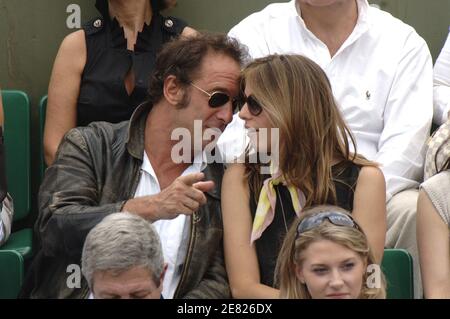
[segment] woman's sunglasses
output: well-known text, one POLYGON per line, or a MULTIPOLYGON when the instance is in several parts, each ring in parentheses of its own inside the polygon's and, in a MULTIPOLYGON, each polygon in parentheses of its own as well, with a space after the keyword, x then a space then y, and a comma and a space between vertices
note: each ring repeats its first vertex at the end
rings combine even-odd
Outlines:
POLYGON ((231 99, 233 109, 233 113, 237 111, 239 107, 239 103, 237 98, 233 98, 224 92, 216 91, 209 93, 196 85, 192 83, 190 83, 190 85, 207 95, 209 97, 208 104, 211 108, 216 108, 221 107, 228 103, 231 99))
POLYGON ((357 223, 353 219, 351 216, 342 213, 336 212, 324 212, 308 217, 301 221, 297 228, 297 236, 301 235, 300 234, 319 226, 321 224, 326 220, 334 225, 339 226, 344 226, 351 227, 357 229, 361 232, 361 229, 357 223))
POLYGON ((250 113, 254 116, 258 116, 262 111, 263 110, 261 106, 254 96, 252 95, 247 96, 242 92, 239 97, 238 106, 240 112, 244 106, 247 102, 248 109, 250 113))

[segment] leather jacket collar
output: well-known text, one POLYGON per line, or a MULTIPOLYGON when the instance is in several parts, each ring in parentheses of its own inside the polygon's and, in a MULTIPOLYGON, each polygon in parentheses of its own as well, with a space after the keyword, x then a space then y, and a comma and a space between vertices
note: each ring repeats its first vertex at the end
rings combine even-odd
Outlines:
MULTIPOLYGON (((127 137, 126 139, 127 149, 130 155, 139 160, 142 161, 144 156, 145 144, 145 128, 148 116, 152 108, 152 104, 149 102, 144 102, 136 108, 129 122, 128 127, 127 137)), ((220 199, 221 185, 216 185, 211 191, 207 192, 210 195, 215 198, 220 199)), ((215 171, 213 170, 207 169, 204 171, 205 175, 205 180, 215 180, 219 177, 215 175, 215 171)), ((210 159, 208 157, 207 161, 210 163, 210 159)))

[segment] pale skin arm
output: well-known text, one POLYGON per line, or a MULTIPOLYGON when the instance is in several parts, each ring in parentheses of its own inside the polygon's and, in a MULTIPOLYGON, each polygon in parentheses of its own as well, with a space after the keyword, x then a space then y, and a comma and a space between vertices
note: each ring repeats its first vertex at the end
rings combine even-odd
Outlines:
POLYGON ((54 63, 48 91, 48 99, 45 126, 44 135, 44 149, 45 161, 48 166, 53 163, 57 149, 65 133, 76 126, 76 109, 80 88, 81 78, 86 62, 86 54, 85 33, 81 30, 70 34, 63 40, 54 63))
POLYGON ((417 236, 422 278, 424 290, 425 298, 430 299, 450 299, 450 236, 448 227, 438 213, 436 209, 426 193, 422 189, 419 194, 417 213, 417 236))
POLYGON ((250 210, 248 205, 249 201, 249 190, 247 185, 247 181, 243 178, 245 169, 243 165, 239 164, 234 164, 227 169, 224 175, 222 186, 222 209, 224 228, 224 243, 225 263, 231 290, 233 298, 255 298, 259 299, 270 298, 274 299, 279 298, 279 290, 273 288, 260 283, 260 278, 257 254, 254 245, 250 245, 252 222, 250 210))
POLYGON ((361 169, 357 182, 354 198, 352 215, 361 227, 365 233, 377 263, 381 263, 384 251, 385 238, 387 226, 386 213, 386 186, 383 174, 380 169, 375 167, 366 166, 361 169))

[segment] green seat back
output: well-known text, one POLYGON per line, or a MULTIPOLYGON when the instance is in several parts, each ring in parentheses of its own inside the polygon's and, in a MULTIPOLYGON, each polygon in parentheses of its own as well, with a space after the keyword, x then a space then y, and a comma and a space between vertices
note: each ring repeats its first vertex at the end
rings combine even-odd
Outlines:
POLYGON ((23 268, 24 270, 23 262, 24 264, 21 254, 15 251, 7 250, 0 250, 0 299, 12 299, 17 298, 19 292, 23 281, 23 268))
POLYGON ((39 105, 39 134, 40 152, 39 157, 40 155, 40 168, 39 175, 40 179, 39 182, 41 183, 43 179, 45 172, 46 166, 44 156, 44 147, 43 143, 44 137, 44 133, 46 114, 47 100, 47 96, 45 96, 41 98, 39 105))
POLYGON ((7 242, 2 246, 1 246, 0 250, 13 250, 21 254, 25 260, 29 259, 32 255, 33 251, 33 232, 31 228, 26 228, 12 233, 9 238, 7 242))
POLYGON ((25 218, 30 211, 30 197, 31 192, 30 177, 30 104, 28 96, 24 92, 4 90, 2 92, 5 122, 4 135, 6 158, 6 165, 8 189, 14 201, 14 220, 19 220, 25 218))
POLYGON ((413 268, 412 257, 406 250, 400 249, 385 249, 382 264, 383 271, 386 277, 387 285, 387 299, 414 299, 413 278, 413 268))

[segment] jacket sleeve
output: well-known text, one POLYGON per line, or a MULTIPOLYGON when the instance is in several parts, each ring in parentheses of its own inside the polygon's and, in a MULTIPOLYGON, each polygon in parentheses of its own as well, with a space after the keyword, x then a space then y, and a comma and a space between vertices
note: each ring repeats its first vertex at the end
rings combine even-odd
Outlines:
POLYGON ((379 140, 377 156, 372 160, 382 164, 382 169, 386 179, 387 201, 394 195, 403 190, 417 186, 417 181, 422 180, 426 141, 429 136, 433 114, 433 83, 432 60, 426 42, 416 34, 412 33, 405 43, 401 59, 398 65, 395 76, 384 111, 384 127, 379 140))
POLYGON ((438 125, 445 123, 448 117, 448 113, 450 109, 450 32, 446 41, 436 61, 434 68, 434 118, 433 122, 438 125))
POLYGON ((115 212, 120 212, 124 205, 124 201, 110 204, 100 205, 99 200, 99 190, 101 186, 97 179, 103 172, 94 169, 92 158, 86 143, 79 129, 73 129, 66 134, 59 148, 55 162, 47 171, 39 193, 39 216, 35 226, 44 254, 48 256, 56 256, 61 254, 70 255, 80 255, 83 247, 84 241, 89 231, 106 216, 115 212))
POLYGON ((270 50, 266 37, 271 34, 270 30, 266 30, 272 25, 267 22, 271 18, 263 12, 259 12, 252 14, 243 20, 228 32, 228 36, 237 40, 245 47, 249 56, 249 60, 246 63, 254 59, 266 56, 272 53, 270 50))
POLYGON ((199 283, 197 287, 190 291, 184 296, 181 298, 190 299, 227 299, 231 298, 231 293, 225 268, 224 263, 223 249, 216 249, 216 252, 212 262, 208 269, 203 278, 199 283))

